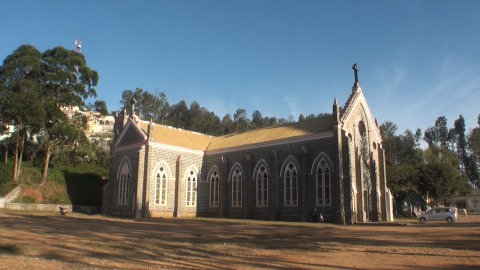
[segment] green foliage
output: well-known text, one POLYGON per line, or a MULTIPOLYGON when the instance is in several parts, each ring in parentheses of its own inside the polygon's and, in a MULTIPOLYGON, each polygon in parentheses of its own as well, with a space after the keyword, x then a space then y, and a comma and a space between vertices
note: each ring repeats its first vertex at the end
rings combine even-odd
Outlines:
POLYGON ((97 112, 104 116, 108 115, 108 111, 107 106, 105 101, 101 100, 98 100, 94 102, 93 107, 92 109, 97 112))
POLYGON ((5 164, 4 163, 0 163, 0 197, 2 197, 8 194, 12 189, 16 187, 16 185, 14 181, 13 180, 13 163, 9 163, 5 164))

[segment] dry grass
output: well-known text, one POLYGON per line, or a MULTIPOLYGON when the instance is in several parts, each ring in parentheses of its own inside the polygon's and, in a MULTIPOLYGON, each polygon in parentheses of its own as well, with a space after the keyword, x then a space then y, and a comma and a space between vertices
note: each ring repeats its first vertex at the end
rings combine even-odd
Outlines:
POLYGON ((478 231, 480 216, 470 216, 462 219, 456 224, 439 223, 419 224, 411 220, 402 220, 403 226, 392 224, 345 226, 323 224, 214 219, 143 219, 139 220, 121 219, 96 215, 92 216, 70 213, 64 218, 53 213, 31 212, 16 212, 0 210, 0 234, 2 238, 0 249, 0 269, 7 269, 288 269, 343 269, 348 268, 367 269, 475 269, 480 263, 480 235, 478 231))

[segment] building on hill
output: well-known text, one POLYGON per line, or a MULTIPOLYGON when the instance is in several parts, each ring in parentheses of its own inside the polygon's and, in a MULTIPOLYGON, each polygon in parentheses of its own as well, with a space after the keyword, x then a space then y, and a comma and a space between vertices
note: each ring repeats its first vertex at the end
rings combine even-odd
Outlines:
POLYGON ((107 215, 139 218, 144 217, 213 217, 272 220, 307 221, 315 209, 323 213, 327 221, 340 224, 373 221, 393 221, 392 198, 386 184, 385 159, 379 127, 369 108, 356 76, 350 97, 342 109, 335 99, 332 114, 295 123, 217 137, 142 121, 135 114, 128 116, 125 110, 122 115, 117 115, 114 126, 115 139, 112 150, 109 182, 104 186, 102 212, 107 215))
POLYGON ((70 120, 71 119, 82 116, 86 118, 86 125, 85 134, 89 140, 93 143, 98 146, 104 147, 108 149, 110 143, 113 136, 113 125, 115 121, 114 116, 108 115, 105 116, 95 111, 88 110, 83 112, 78 106, 72 106, 63 108, 64 112, 70 120))

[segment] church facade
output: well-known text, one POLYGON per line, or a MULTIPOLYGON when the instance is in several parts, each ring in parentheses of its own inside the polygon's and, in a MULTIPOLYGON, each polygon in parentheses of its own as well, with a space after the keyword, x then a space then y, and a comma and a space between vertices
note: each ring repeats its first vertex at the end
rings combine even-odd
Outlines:
POLYGON ((331 114, 295 123, 217 137, 142 121, 135 115, 127 116, 125 109, 122 115, 117 115, 114 127, 115 139, 112 151, 109 182, 104 186, 102 212, 107 215, 137 218, 148 217, 209 217, 295 221, 308 221, 312 212, 316 210, 323 214, 327 222, 342 224, 373 221, 392 221, 392 199, 386 184, 385 159, 379 127, 369 108, 356 76, 351 94, 344 107, 340 107, 335 98, 331 114))

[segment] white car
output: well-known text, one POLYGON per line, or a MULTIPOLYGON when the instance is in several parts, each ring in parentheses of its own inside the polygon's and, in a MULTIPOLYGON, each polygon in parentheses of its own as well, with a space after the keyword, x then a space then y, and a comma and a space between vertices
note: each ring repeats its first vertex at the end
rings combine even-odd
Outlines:
POLYGON ((437 221, 447 221, 448 223, 452 223, 457 221, 458 212, 456 208, 454 207, 437 207, 439 208, 434 208, 430 209, 425 212, 420 212, 417 217, 418 221, 422 222, 437 221))

